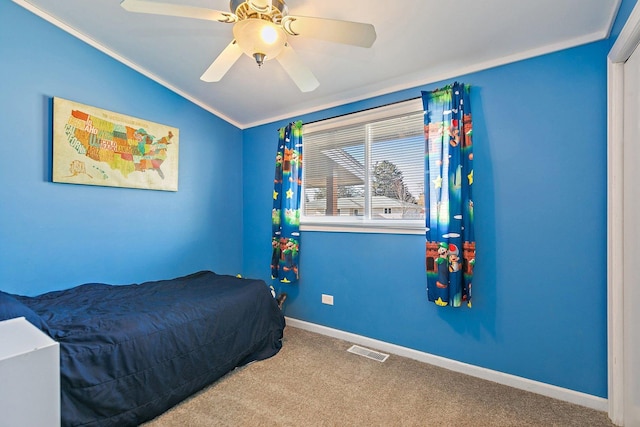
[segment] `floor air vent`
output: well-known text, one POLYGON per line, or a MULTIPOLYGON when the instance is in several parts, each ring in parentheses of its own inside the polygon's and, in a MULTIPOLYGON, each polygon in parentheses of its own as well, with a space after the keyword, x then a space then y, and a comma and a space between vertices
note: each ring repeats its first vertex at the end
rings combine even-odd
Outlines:
POLYGON ((384 362, 390 355, 386 354, 355 345, 352 345, 347 351, 352 353, 366 357, 380 362, 384 362))

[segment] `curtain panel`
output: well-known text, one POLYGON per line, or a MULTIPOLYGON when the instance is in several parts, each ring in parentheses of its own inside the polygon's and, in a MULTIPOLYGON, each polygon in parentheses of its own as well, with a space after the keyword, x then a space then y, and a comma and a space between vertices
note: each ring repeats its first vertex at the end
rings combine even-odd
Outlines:
POLYGON ((440 306, 460 307, 464 303, 471 307, 472 280, 475 261, 475 244, 472 187, 473 189, 473 163, 472 120, 469 100, 470 86, 457 82, 446 87, 429 92, 421 92, 425 114, 424 119, 425 147, 425 198, 427 299, 440 306))
POLYGON ((300 208, 302 177, 302 156, 303 152, 302 129, 302 121, 297 121, 279 129, 278 149, 276 155, 273 197, 272 222, 272 248, 271 271, 272 279, 277 280, 282 283, 297 283, 299 274, 300 234, 299 228, 300 222, 300 208))

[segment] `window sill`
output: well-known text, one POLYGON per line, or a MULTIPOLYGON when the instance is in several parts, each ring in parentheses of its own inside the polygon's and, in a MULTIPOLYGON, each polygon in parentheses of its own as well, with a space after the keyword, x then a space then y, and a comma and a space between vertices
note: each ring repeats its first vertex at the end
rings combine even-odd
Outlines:
POLYGON ((360 224, 356 223, 316 223, 308 222, 300 224, 300 231, 323 232, 365 233, 388 234, 415 235, 425 235, 425 226, 414 225, 408 224, 404 225, 396 224, 378 224, 369 222, 360 224))

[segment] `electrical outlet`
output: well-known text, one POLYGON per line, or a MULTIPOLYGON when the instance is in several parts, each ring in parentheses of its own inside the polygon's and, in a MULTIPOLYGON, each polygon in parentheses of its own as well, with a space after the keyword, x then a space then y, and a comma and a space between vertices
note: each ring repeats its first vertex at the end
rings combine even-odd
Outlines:
POLYGON ((334 304, 334 299, 333 295, 322 294, 322 302, 323 304, 332 305, 334 304))

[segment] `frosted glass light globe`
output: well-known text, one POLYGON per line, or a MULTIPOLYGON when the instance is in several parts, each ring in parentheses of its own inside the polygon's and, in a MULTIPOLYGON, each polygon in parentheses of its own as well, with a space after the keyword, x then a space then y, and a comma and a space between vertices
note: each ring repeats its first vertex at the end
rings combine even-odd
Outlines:
POLYGON ((287 40, 285 31, 279 26, 270 21, 254 18, 247 18, 234 24, 233 31, 234 36, 241 50, 247 55, 256 59, 260 66, 264 60, 269 60, 275 58, 283 49, 287 40))

